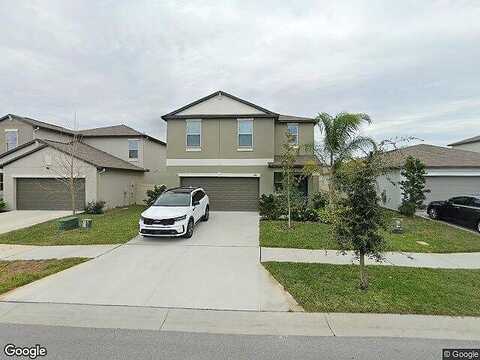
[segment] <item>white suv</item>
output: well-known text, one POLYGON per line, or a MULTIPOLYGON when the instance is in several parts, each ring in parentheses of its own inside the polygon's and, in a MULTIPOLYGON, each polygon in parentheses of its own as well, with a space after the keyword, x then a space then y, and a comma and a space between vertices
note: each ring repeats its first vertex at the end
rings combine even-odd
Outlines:
POLYGON ((209 217, 209 199, 205 192, 202 188, 182 187, 167 190, 161 195, 158 198, 152 206, 142 213, 139 223, 139 234, 146 236, 169 236, 190 238, 193 234, 195 224, 201 220, 208 221, 209 217))

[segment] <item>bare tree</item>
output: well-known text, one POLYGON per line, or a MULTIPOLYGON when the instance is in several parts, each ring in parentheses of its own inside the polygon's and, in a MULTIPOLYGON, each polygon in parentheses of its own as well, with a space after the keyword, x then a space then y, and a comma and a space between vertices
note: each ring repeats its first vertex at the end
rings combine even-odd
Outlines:
MULTIPOLYGON (((75 115, 73 135, 68 133, 70 140, 66 142, 50 142, 51 147, 56 150, 49 153, 45 159, 45 166, 47 170, 54 174, 54 178, 63 185, 61 192, 66 192, 69 194, 70 202, 70 207, 73 215, 75 215, 78 207, 77 190, 82 177, 85 164, 80 158, 82 154, 82 137, 79 133, 77 124, 76 113, 75 115)), ((60 191, 55 189, 53 192, 60 191)), ((52 192, 52 189, 46 190, 52 192)))

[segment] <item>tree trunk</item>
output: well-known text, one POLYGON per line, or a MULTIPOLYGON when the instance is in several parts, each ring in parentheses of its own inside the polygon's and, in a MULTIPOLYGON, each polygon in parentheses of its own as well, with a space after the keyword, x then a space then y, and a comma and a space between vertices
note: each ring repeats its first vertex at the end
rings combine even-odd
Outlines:
POLYGON ((335 172, 334 165, 334 160, 333 153, 330 153, 330 171, 329 190, 329 197, 330 203, 333 203, 334 197, 335 196, 334 181, 335 172))
POLYGON ((71 200, 72 214, 74 215, 76 214, 75 193, 75 183, 73 178, 70 179, 70 184, 71 200))
POLYGON ((369 283, 368 280, 368 275, 367 270, 365 264, 365 255, 362 251, 360 254, 360 288, 363 290, 367 290, 368 288, 369 283))

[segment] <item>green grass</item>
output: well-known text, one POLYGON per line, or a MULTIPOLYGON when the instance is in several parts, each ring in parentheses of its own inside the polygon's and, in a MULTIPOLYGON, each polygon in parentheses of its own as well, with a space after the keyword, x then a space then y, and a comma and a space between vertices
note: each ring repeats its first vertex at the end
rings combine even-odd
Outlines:
MULTIPOLYGON (((389 231, 383 231, 387 244, 386 251, 397 251, 439 253, 464 252, 480 252, 480 236, 467 230, 459 229, 437 221, 433 221, 419 217, 407 218, 391 211, 390 216, 397 217, 403 219, 404 234, 394 234, 389 231), (428 246, 417 243, 417 241, 429 243, 428 246)), ((288 229, 285 221, 260 221, 260 246, 269 247, 302 248, 307 249, 339 249, 338 245, 332 235, 330 226, 322 223, 295 223, 292 229, 288 229)))
POLYGON ((460 316, 480 316, 480 270, 458 270, 414 268, 374 265, 367 267, 370 281, 369 291, 363 291, 358 288, 359 280, 358 266, 352 265, 342 265, 287 263, 268 262, 263 264, 307 312, 356 312, 445 315, 460 316))
POLYGON ((0 261, 0 294, 2 294, 13 289, 24 285, 44 277, 63 270, 88 260, 87 258, 68 258, 64 259, 36 260, 0 261))
POLYGON ((146 208, 142 206, 131 206, 127 208, 118 208, 107 210, 104 214, 98 215, 82 214, 78 216, 81 218, 89 218, 93 219, 93 225, 91 230, 79 229, 64 231, 58 230, 58 219, 39 224, 26 228, 17 230, 0 235, 0 244, 45 245, 74 245, 109 244, 124 243, 138 234, 138 222, 140 214, 146 208))

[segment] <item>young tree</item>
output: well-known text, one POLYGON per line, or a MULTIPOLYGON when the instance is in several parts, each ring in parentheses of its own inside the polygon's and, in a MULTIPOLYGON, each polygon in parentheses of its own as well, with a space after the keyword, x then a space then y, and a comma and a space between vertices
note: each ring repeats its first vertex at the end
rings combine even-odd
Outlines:
POLYGON ((295 162, 299 149, 293 145, 291 134, 286 133, 287 141, 282 147, 283 149, 281 156, 282 178, 281 198, 285 204, 288 222, 288 228, 291 228, 291 222, 292 204, 296 198, 295 196, 299 179, 299 175, 295 173, 295 162))
POLYGON ((361 159, 350 160, 338 168, 334 180, 335 186, 343 194, 335 199, 333 228, 334 234, 343 251, 353 248, 360 264, 360 288, 366 290, 369 284, 365 261, 365 257, 370 257, 378 260, 382 258, 381 252, 384 248, 385 241, 379 230, 385 227, 385 219, 379 201, 376 184, 377 178, 385 172, 385 168, 379 155, 376 151, 361 159))
POLYGON ((330 176, 329 185, 329 192, 331 200, 334 195, 333 179, 337 170, 343 162, 349 160, 359 151, 366 153, 374 148, 375 144, 374 140, 368 137, 358 135, 361 125, 365 123, 370 125, 371 119, 367 114, 361 113, 349 113, 343 112, 333 116, 326 113, 321 113, 316 117, 317 123, 323 136, 322 142, 321 146, 311 145, 314 154, 320 159, 322 166, 327 168, 330 176))
POLYGON ((429 192, 429 190, 425 188, 426 182, 425 177, 426 173, 425 164, 412 156, 408 156, 401 171, 402 177, 406 179, 399 182, 402 192, 402 204, 409 203, 414 204, 416 209, 422 206, 423 202, 426 198, 425 193, 429 192))
MULTIPOLYGON (((82 169, 84 168, 84 164, 78 157, 82 151, 80 134, 79 136, 76 132, 68 143, 56 143, 53 148, 57 147, 62 151, 55 150, 50 153, 45 165, 48 170, 54 174, 56 180, 62 184, 63 186, 61 191, 65 191, 69 194, 70 200, 70 205, 73 215, 75 215, 79 204, 76 195, 82 175, 82 169)), ((45 189, 45 191, 53 192, 57 189, 45 189)))

